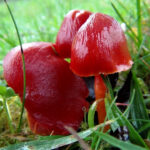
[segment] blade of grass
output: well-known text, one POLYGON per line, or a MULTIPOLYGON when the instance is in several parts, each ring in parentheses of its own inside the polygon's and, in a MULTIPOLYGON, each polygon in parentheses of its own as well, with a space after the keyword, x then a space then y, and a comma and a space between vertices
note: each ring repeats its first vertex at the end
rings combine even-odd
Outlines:
MULTIPOLYGON (((95 145, 97 145, 97 141, 99 141, 100 144, 100 141, 99 137, 93 135, 93 138, 91 146, 92 149, 95 149, 95 145)), ((107 81, 108 79, 109 82, 108 83, 110 87, 111 85, 109 80, 108 76, 104 77, 104 75, 101 75, 101 76, 103 79, 103 80, 107 81), (105 80, 106 77, 107 79, 105 80)), ((100 131, 100 129, 99 128, 100 132, 103 132, 104 128, 103 126, 100 131)), ((107 119, 107 114, 104 121, 105 123, 107 119)), ((113 91, 111 91, 112 96, 113 95, 113 91)), ((114 100, 113 102, 115 102, 115 97, 114 100)), ((93 116, 92 112, 91 110, 91 113, 93 116)), ((92 120, 91 122, 93 123, 92 120)), ((111 89, 112 89, 112 88, 111 87, 111 89)), ((110 109, 109 110, 110 112, 110 109)), ((113 117, 113 119, 114 119, 114 118, 113 117)), ((92 125, 93 125, 93 124, 92 123, 92 125)))
MULTIPOLYGON (((97 150, 99 149, 99 146, 101 141, 101 137, 98 136, 93 134, 94 136, 92 141, 91 148, 97 150)), ((107 115, 113 113, 111 112, 111 108, 115 102, 116 101, 116 97, 111 104, 111 106, 110 104, 107 108, 107 103, 105 102, 107 114, 106 115, 104 122, 105 123, 108 118, 109 120, 109 115, 107 115)), ((110 116, 111 120, 113 118, 114 122, 110 124, 112 129, 115 130, 116 128, 117 126, 118 128, 118 124, 116 127, 116 123, 118 118, 111 117, 110 116), (114 125, 115 123, 115 127, 114 125)), ((97 130, 99 132, 103 132, 104 128, 104 125, 102 128, 97 130)))
MULTIPOLYGON (((91 145, 91 149, 97 149, 98 146, 100 142, 100 137, 96 136, 98 135, 93 134, 93 137, 91 145)), ((107 122, 106 120, 108 119, 108 115, 110 111, 111 113, 111 108, 113 104, 114 104, 116 99, 115 98, 109 107, 107 111, 106 117, 105 118, 104 123, 108 123, 107 122)), ((97 131, 102 132, 103 132, 105 126, 101 126, 103 127, 97 129, 97 131)), ((111 121, 114 122, 110 124, 112 125, 113 124, 116 122, 117 118, 110 118, 114 120, 111 121)), ((93 113, 92 111, 91 113, 93 113)), ((94 106, 94 105, 93 104, 93 106, 94 106)), ((95 104, 95 106, 96 106, 96 105, 95 104)), ((93 124, 93 121, 92 122, 93 124)))
MULTIPOLYGON (((107 99, 106 97, 106 102, 104 103, 106 103, 107 117, 110 119, 117 117, 116 112, 113 112, 112 109, 112 105, 115 105, 115 99, 111 104, 110 106, 107 99)), ((131 107, 130 107, 134 99, 135 94, 135 90, 134 89, 132 94, 131 92, 130 101, 130 102, 128 106, 125 111, 124 111, 122 115, 126 117, 127 117, 130 111, 131 107)), ((119 122, 115 121, 117 122, 112 123, 111 126, 112 129, 115 133, 115 131, 120 125, 121 123, 122 125, 121 121, 119 125, 119 122)))
POLYGON ((141 59, 141 60, 146 67, 150 70, 150 66, 145 60, 141 59))
POLYGON ((122 22, 124 22, 129 30, 133 35, 135 37, 134 41, 137 43, 136 39, 137 41, 138 39, 138 38, 136 34, 134 32, 131 27, 123 17, 116 7, 112 1, 111 0, 111 4, 117 15, 118 15, 122 22))
POLYGON ((128 116, 131 109, 131 105, 132 105, 135 95, 135 89, 133 89, 133 93, 132 91, 130 98, 129 99, 129 104, 127 108, 126 109, 123 114, 125 114, 123 115, 127 117, 128 116))
POLYGON ((13 128, 11 115, 9 109, 6 98, 3 97, 3 104, 6 114, 8 122, 8 123, 11 133, 14 133, 14 128, 13 128))
POLYGON ((117 2, 127 13, 128 11, 128 10, 120 0, 117 0, 117 2))
POLYGON ((15 20, 11 10, 7 2, 7 0, 4 0, 5 3, 12 19, 14 26, 16 30, 20 46, 21 50, 22 61, 23 67, 23 95, 22 106, 20 118, 18 127, 17 131, 20 132, 21 128, 22 121, 24 109, 25 100, 26 90, 26 76, 25 69, 26 71, 25 66, 25 61, 24 54, 23 50, 22 43, 18 28, 15 20))
POLYGON ((150 54, 149 54, 147 55, 146 55, 142 57, 139 57, 141 58, 136 61, 146 60, 144 61, 150 60, 150 54))
POLYGON ((129 7, 128 9, 128 5, 124 4, 123 1, 119 0, 116 0, 120 7, 122 7, 126 13, 127 13, 131 16, 128 16, 133 19, 135 18, 132 13, 128 13, 130 9, 129 7))
MULTIPOLYGON (((93 138, 91 146, 92 149, 97 149, 98 146, 100 142, 100 138, 96 135, 93 135, 93 138)), ((109 80, 108 76, 104 77, 102 74, 101 76, 103 79, 104 81, 106 77, 108 81, 109 81, 109 80)), ((103 126, 100 130, 99 128, 98 131, 103 132, 104 128, 103 126)), ((107 114, 104 121, 105 123, 108 117, 107 114)), ((108 111, 112 110, 111 109, 111 105, 112 106, 111 104, 108 111)), ((110 82, 109 82, 109 86, 111 86, 110 82)), ((114 99, 113 101, 114 103, 116 99, 114 99)), ((113 95, 113 90, 112 93, 113 95)), ((114 117, 113 119, 115 119, 114 117)), ((112 118, 111 117, 111 119, 112 119, 112 118)))
MULTIPOLYGON (((77 142, 77 140, 74 136, 70 135, 71 136, 67 136, 56 139, 52 139, 51 136, 48 136, 43 139, 45 140, 38 140, 26 142, 23 142, 21 143, 8 146, 9 147, 0 148, 0 150, 24 150, 22 149, 29 150, 33 149, 36 150, 45 150, 58 148, 66 145, 71 144, 75 142, 77 142)), ((81 132, 77 134, 79 135, 78 136, 82 139, 84 139, 90 135, 96 130, 99 128, 100 128, 106 125, 107 124, 109 124, 115 121, 107 121, 104 125, 104 123, 89 129, 81 132)))
POLYGON ((113 101, 115 99, 112 87, 109 79, 108 76, 101 75, 102 78, 106 85, 109 90, 110 95, 113 101))
POLYGON ((147 149, 142 147, 126 142, 122 141, 116 138, 104 133, 102 133, 95 131, 97 134, 98 135, 105 141, 112 145, 121 149, 122 150, 136 150, 134 149, 139 150, 145 150, 147 149))
POLYGON ((143 40, 141 41, 138 49, 138 53, 137 53, 135 61, 138 59, 143 49, 143 47, 145 43, 147 36, 144 36, 144 38, 140 40, 143 40))
POLYGON ((142 132, 149 129, 150 127, 150 123, 147 123, 143 125, 138 131, 139 133, 143 133, 142 132))
MULTIPOLYGON (((141 92, 137 78, 134 72, 132 70, 132 76, 131 89, 130 93, 132 93, 134 89, 136 89, 135 94, 135 96, 132 104, 131 105, 130 118, 135 119, 135 121, 132 121, 132 122, 136 128, 137 129, 139 129, 146 123, 142 122, 136 121, 136 119, 144 119, 149 120, 148 113, 146 109, 146 108, 143 97, 142 92, 141 92)), ((147 136, 147 131, 142 134, 144 137, 145 139, 147 136)))
POLYGON ((96 109, 98 102, 98 100, 96 100, 90 107, 89 111, 88 112, 88 124, 90 128, 93 127, 94 127, 94 117, 96 109))
POLYGON ((141 11, 142 13, 141 8, 141 0, 136 0, 137 6, 137 21, 138 35, 138 48, 141 44, 142 40, 142 30, 141 17, 141 11))
MULTIPOLYGON (((97 146, 100 143, 100 137, 96 135, 93 131, 93 137, 92 137, 91 149, 94 149, 95 150, 97 148, 97 146)), ((95 130, 99 132, 103 132, 103 130, 106 125, 108 125, 108 122, 110 122, 109 125, 111 125, 113 123, 116 122, 116 121, 118 118, 115 118, 114 120, 110 120, 105 122, 105 123, 102 123, 102 124, 98 125, 98 128, 95 130), (105 124, 104 126, 103 124, 105 124), (103 126, 102 125, 103 125, 103 126)))
POLYGON ((127 127, 129 131, 129 135, 131 142, 132 142, 141 146, 147 147, 144 141, 136 130, 131 124, 128 120, 122 113, 115 104, 114 106, 113 104, 112 111, 113 111, 115 115, 119 117, 119 119, 117 120, 120 125, 121 126, 125 126, 123 125, 127 126, 127 127))
MULTIPOLYGON (((112 110, 113 116, 116 118, 120 118, 118 119, 117 120, 117 121, 120 126, 125 126, 123 125, 127 126, 130 134, 129 136, 131 141, 134 143, 139 144, 137 145, 143 146, 147 148, 147 146, 144 141, 136 130, 135 128, 134 130, 134 128, 128 120, 122 113, 119 109, 114 103, 112 106, 112 110)), ((102 76, 102 79, 103 77, 105 83, 107 87, 109 92, 110 92, 111 98, 113 101, 114 97, 114 96, 112 88, 110 84, 110 82, 106 77, 102 76)), ((112 102, 106 101, 107 103, 111 103, 112 102)))
MULTIPOLYGON (((150 123, 150 120, 142 119, 136 119, 136 121, 145 122, 146 123, 150 123)), ((133 119, 130 119, 128 120, 133 121, 133 119)))
MULTIPOLYGON (((113 119, 118 117, 117 114, 114 113, 116 112, 109 108, 112 108, 115 102, 116 98, 114 97, 114 93, 109 79, 108 76, 101 75, 102 78, 104 82, 107 87, 110 94, 110 97, 106 98, 105 97, 105 101, 106 109, 110 111, 107 111, 107 116, 109 119, 113 119)), ((118 129, 119 125, 119 122, 115 122, 117 123, 111 124, 111 127, 114 132, 115 131, 117 127, 118 129)))
POLYGON ((12 46, 12 47, 15 46, 16 42, 15 40, 7 36, 6 37, 0 33, 0 36, 1 40, 8 44, 12 46))
MULTIPOLYGON (((105 102, 106 108, 107 116, 109 120, 116 119, 117 118, 114 114, 112 110, 112 105, 114 105, 115 101, 111 102, 111 105, 110 102, 108 101, 111 101, 107 99, 109 98, 105 98, 105 102)), ((114 131, 119 127, 119 124, 117 120, 115 123, 114 121, 111 125, 111 130, 114 131)))
POLYGON ((137 41, 134 36, 131 32, 126 32, 127 35, 136 43, 137 43, 137 41))

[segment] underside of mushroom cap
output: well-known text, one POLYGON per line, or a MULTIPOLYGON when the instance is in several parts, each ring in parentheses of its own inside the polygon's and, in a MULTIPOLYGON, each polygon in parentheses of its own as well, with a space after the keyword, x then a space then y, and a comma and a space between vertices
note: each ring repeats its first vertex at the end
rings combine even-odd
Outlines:
POLYGON ((111 17, 107 15, 99 13, 95 13, 90 16, 87 20, 80 28, 76 34, 73 41, 72 45, 71 56, 71 65, 70 67, 74 73, 80 76, 92 76, 100 74, 112 74, 118 72, 125 71, 129 69, 130 69, 133 63, 130 56, 127 45, 126 39, 124 34, 118 22, 111 17))

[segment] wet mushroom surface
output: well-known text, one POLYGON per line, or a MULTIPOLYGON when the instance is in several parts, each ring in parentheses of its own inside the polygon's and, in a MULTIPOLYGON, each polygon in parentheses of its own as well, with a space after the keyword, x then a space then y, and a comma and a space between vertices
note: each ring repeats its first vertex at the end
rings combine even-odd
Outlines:
POLYGON ((72 10, 68 12, 66 16, 65 16, 60 28, 57 35, 56 40, 57 50, 58 54, 62 57, 69 58, 71 57, 71 48, 72 42, 77 31, 78 31, 82 24, 84 24, 89 17, 92 13, 90 11, 82 10, 72 10))
POLYGON ((121 27, 117 21, 111 17, 107 15, 99 13, 93 13, 81 27, 78 31, 74 38, 72 45, 71 54, 71 68, 74 73, 80 76, 92 76, 102 74, 112 74, 118 72, 125 71, 131 68, 131 67, 133 63, 131 59, 131 57, 129 53, 125 36, 121 28, 121 27))
MULTIPOLYGON (((76 130, 79 128, 80 124, 83 119, 84 115, 83 108, 88 109, 88 103, 85 99, 88 94, 88 90, 84 81, 79 77, 73 74, 69 68, 69 63, 55 54, 53 50, 53 46, 51 43, 40 42, 28 43, 23 45, 25 59, 26 71, 26 94, 25 107, 28 113, 28 118, 31 129, 34 133, 42 135, 56 134, 63 135, 70 134, 63 126, 70 126, 76 130)), ((20 47, 16 47, 10 51, 7 55, 4 60, 4 77, 10 87, 11 87, 16 91, 22 99, 23 89, 23 80, 22 61, 21 56, 20 47)))

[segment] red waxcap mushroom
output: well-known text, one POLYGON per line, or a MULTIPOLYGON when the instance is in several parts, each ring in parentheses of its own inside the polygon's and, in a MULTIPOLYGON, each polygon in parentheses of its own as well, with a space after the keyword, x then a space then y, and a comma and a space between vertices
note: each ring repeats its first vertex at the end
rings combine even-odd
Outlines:
POLYGON ((76 34, 73 41, 72 45, 71 56, 71 68, 74 73, 80 76, 92 76, 100 74, 112 74, 116 72, 126 71, 126 70, 130 69, 133 63, 130 56, 127 45, 126 39, 124 33, 121 28, 118 22, 111 17, 107 15, 99 13, 93 13, 87 20, 80 28, 76 34))
MULTIPOLYGON (((26 96, 25 107, 28 112, 28 118, 31 129, 34 133, 42 135, 48 135, 52 133, 54 134, 65 135, 70 133, 63 126, 69 126, 77 130, 84 116, 83 107, 88 108, 88 104, 85 100, 88 94, 88 90, 83 80, 79 77, 73 74, 69 68, 69 64, 63 59, 56 55, 53 50, 54 46, 50 43, 40 42, 33 43, 29 43, 23 45, 25 59, 26 71, 26 96)), ((21 56, 20 47, 16 47, 9 52, 5 58, 3 66, 4 68, 4 77, 10 87, 12 87, 17 94, 22 98, 23 92, 23 78, 22 61, 21 56)))
POLYGON ((58 53, 61 57, 70 58, 71 53, 71 49, 72 41, 76 33, 80 27, 88 18, 92 13, 88 11, 80 10, 71 10, 65 17, 63 22, 57 35, 56 41, 57 49, 56 49, 58 53))
MULTIPOLYGON (((70 67, 75 74, 86 77, 87 76, 96 76, 95 79, 95 86, 94 84, 96 100, 97 99, 101 99, 101 101, 99 102, 97 107, 99 123, 103 123, 105 119, 106 115, 105 105, 104 100, 105 94, 107 89, 102 79, 99 74, 106 74, 104 75, 112 74, 118 72, 125 71, 131 68, 131 67, 133 63, 130 56, 127 45, 126 39, 124 33, 121 28, 121 27, 118 22, 111 17, 107 15, 99 13, 95 13, 90 16, 87 20, 80 28, 73 39, 71 53, 71 63, 70 67)), ((104 128, 104 131, 107 131, 109 129, 109 125, 104 128)))

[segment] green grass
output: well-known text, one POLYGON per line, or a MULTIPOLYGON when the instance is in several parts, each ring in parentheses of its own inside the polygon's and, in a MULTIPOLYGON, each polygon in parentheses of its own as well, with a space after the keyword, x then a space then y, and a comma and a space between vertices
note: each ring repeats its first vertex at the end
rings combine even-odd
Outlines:
MULTIPOLYGON (((111 127, 113 131, 120 126, 124 125, 128 127, 129 133, 129 142, 124 142, 119 140, 106 133, 99 130, 100 127, 103 128, 105 124, 95 126, 94 121, 96 102, 90 107, 88 117, 88 122, 85 121, 82 125, 82 132, 79 133, 77 137, 68 136, 64 137, 56 136, 38 137, 34 136, 30 138, 32 135, 28 129, 25 115, 23 118, 23 131, 27 130, 29 142, 21 143, 21 140, 8 138, 11 133, 16 129, 18 123, 14 118, 10 101, 10 99, 16 107, 14 111, 20 111, 21 104, 19 100, 10 88, 7 87, 2 74, 3 70, 2 65, 2 61, 4 57, 10 49, 18 45, 19 45, 18 38, 13 24, 5 4, 0 1, 0 80, 0 102, 3 98, 4 105, 0 103, 0 125, 6 126, 4 131, 0 129, 0 135, 6 139, 4 143, 0 137, 0 146, 10 146, 2 149, 5 150, 14 150, 12 149, 20 150, 24 147, 25 149, 29 150, 30 148, 44 150, 51 148, 56 148, 70 144, 69 150, 83 147, 77 142, 77 138, 82 139, 92 148, 96 150, 101 149, 111 149, 112 145, 122 149, 127 150, 140 149, 138 150, 149 149, 144 139, 146 139, 148 144, 150 143, 150 131, 149 127, 150 123, 149 119, 150 105, 150 30, 150 23, 149 14, 150 10, 148 1, 144 0, 143 1, 137 0, 133 1, 129 0, 102 0, 89 0, 85 2, 85 0, 50 0, 20 0, 16 1, 12 0, 13 1, 8 1, 16 21, 21 37, 23 43, 37 41, 45 41, 54 42, 58 31, 64 16, 70 9, 82 9, 91 11, 104 13, 112 16, 121 23, 125 22, 127 26, 127 29, 125 33, 128 41, 129 47, 134 63, 133 67, 131 71, 133 75, 132 75, 129 103, 130 103, 125 112, 122 113, 118 108, 115 103, 114 91, 112 89, 107 78, 103 78, 110 92, 105 99, 107 112, 107 118, 109 121, 104 123, 110 123, 111 127), (3 119, 7 117, 7 121, 3 119)), ((119 75, 124 77, 124 74, 119 75)))

